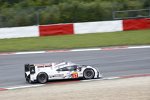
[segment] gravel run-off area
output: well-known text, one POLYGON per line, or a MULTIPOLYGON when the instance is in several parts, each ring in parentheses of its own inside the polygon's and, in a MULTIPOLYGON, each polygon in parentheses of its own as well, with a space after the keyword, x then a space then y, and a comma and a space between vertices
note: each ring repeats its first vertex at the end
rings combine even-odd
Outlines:
POLYGON ((10 90, 4 91, 0 91, 0 100, 150 100, 150 77, 148 76, 149 77, 144 77, 132 78, 124 79, 106 80, 92 81, 82 82, 78 82, 59 84, 50 84, 39 87, 30 88, 20 89, 10 90))

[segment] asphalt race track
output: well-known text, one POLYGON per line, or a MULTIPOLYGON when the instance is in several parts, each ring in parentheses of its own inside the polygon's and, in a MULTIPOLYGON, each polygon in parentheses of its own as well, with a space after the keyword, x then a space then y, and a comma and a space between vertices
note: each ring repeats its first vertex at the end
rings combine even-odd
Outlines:
POLYGON ((137 74, 145 74, 150 73, 150 48, 144 48, 142 49, 128 49, 116 50, 88 51, 73 52, 55 53, 51 53, 35 54, 31 54, 11 55, 0 55, 0 88, 2 87, 6 87, 22 85, 27 85, 24 78, 24 64, 29 63, 44 63, 53 62, 70 61, 75 62, 81 64, 88 65, 92 65, 96 67, 102 72, 104 77, 108 77, 119 76, 137 74))

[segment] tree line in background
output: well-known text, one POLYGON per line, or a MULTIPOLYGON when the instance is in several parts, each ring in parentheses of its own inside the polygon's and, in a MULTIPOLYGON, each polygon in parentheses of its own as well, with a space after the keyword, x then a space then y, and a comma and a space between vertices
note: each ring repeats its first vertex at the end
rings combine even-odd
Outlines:
POLYGON ((95 21, 112 20, 112 11, 117 10, 125 10, 142 9, 149 8, 150 6, 150 0, 0 0, 0 27, 24 26, 40 24, 45 24, 64 23, 80 22, 95 21))

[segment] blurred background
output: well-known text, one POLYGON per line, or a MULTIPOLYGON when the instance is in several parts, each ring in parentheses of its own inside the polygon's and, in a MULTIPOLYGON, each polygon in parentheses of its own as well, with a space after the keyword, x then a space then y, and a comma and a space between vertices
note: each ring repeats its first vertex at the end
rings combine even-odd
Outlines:
POLYGON ((121 19, 138 18, 145 18, 150 17, 150 0, 0 0, 0 27, 14 27, 21 26, 42 25, 49 24, 66 23, 85 22, 94 21, 115 20, 121 19))

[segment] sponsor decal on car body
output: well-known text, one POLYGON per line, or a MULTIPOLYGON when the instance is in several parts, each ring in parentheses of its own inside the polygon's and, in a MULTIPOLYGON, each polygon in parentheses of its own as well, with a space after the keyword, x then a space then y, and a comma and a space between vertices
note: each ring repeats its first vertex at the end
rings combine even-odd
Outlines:
POLYGON ((71 74, 72 78, 78 78, 78 73, 76 72, 74 72, 71 74))
POLYGON ((52 75, 48 76, 51 78, 56 77, 64 77, 64 74, 54 74, 56 75, 52 75))

